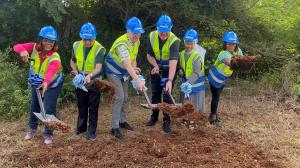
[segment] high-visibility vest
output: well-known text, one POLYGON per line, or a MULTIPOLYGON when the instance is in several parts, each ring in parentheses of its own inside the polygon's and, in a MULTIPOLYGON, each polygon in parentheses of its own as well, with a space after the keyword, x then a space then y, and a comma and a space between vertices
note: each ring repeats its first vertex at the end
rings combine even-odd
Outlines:
MULTIPOLYGON (((61 60, 59 55, 57 52, 53 52, 51 56, 47 56, 43 62, 42 63, 35 45, 34 44, 33 50, 31 54, 31 59, 35 60, 31 62, 31 67, 33 68, 33 72, 36 74, 38 74, 42 77, 45 78, 46 72, 50 63, 54 61, 58 61, 61 62, 61 60)), ((48 87, 51 88, 55 87, 61 82, 60 79, 64 78, 62 73, 63 69, 61 65, 59 69, 55 74, 54 74, 48 87)))
POLYGON ((237 52, 235 52, 231 53, 230 51, 226 50, 221 51, 219 54, 217 59, 214 64, 211 68, 208 75, 208 79, 209 81, 214 87, 219 88, 223 87, 225 85, 225 81, 231 76, 233 72, 230 68, 230 67, 225 64, 221 62, 219 58, 224 54, 228 54, 230 55, 230 59, 233 55, 238 55, 236 54, 241 53, 241 49, 239 47, 237 52))
POLYGON ((130 56, 130 61, 133 62, 135 61, 137 56, 140 43, 140 41, 135 42, 133 46, 132 47, 126 32, 125 34, 116 39, 113 44, 108 54, 105 58, 106 63, 105 64, 105 72, 109 74, 113 74, 121 78, 125 76, 129 76, 129 74, 122 64, 122 60, 120 56, 118 55, 117 51, 117 47, 121 45, 123 45, 128 49, 130 56))
POLYGON ((174 35, 171 31, 168 38, 161 49, 161 51, 159 45, 159 40, 158 31, 152 31, 149 35, 150 42, 154 53, 155 55, 156 60, 159 66, 161 66, 168 67, 169 63, 170 55, 170 48, 174 42, 178 40, 180 41, 180 39, 174 35))
POLYGON ((80 41, 78 41, 74 42, 73 47, 73 51, 75 55, 77 68, 80 71, 84 73, 91 73, 94 71, 95 65, 95 58, 101 50, 103 48, 105 53, 105 49, 99 42, 95 41, 86 58, 86 60, 84 56, 84 45, 82 40, 80 41))
POLYGON ((199 78, 193 83, 192 84, 192 90, 191 94, 197 93, 200 91, 206 90, 205 89, 205 78, 204 61, 200 54, 197 50, 193 50, 187 61, 186 62, 185 55, 185 51, 183 50, 180 54, 180 65, 183 70, 184 70, 185 76, 187 80, 191 77, 192 77, 194 71, 193 62, 196 59, 200 59, 201 63, 201 67, 200 74, 199 78))

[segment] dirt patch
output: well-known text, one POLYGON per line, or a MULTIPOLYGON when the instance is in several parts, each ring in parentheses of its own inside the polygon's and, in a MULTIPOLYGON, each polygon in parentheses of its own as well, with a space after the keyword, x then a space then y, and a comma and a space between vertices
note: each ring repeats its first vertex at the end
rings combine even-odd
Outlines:
POLYGON ((65 123, 62 121, 46 121, 45 124, 51 129, 58 131, 62 131, 64 133, 70 132, 71 131, 71 127, 66 123, 65 123))
POLYGON ((156 107, 158 109, 167 113, 172 117, 174 118, 178 118, 184 116, 188 114, 193 113, 195 112, 195 108, 191 102, 190 101, 186 101, 182 106, 177 106, 173 104, 163 103, 158 103, 156 107))
POLYGON ((284 167, 279 158, 265 154, 264 152, 255 148, 245 144, 242 136, 233 132, 224 132, 211 128, 202 127, 201 129, 197 129, 192 131, 184 129, 179 131, 175 131, 170 134, 164 134, 157 131, 149 131, 137 136, 126 136, 123 141, 117 141, 109 139, 98 138, 95 142, 90 143, 83 139, 70 141, 58 140, 59 143, 49 147, 43 145, 12 153, 10 157, 17 167, 24 167, 28 166, 33 167, 156 167, 231 167, 269 167, 275 168, 284 167))

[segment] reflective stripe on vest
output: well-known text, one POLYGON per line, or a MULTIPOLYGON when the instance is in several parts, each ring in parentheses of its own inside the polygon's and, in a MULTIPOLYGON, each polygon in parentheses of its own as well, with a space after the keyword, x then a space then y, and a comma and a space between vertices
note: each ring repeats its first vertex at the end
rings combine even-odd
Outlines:
POLYGON ((171 31, 168 38, 164 44, 161 50, 160 49, 159 44, 159 40, 158 31, 152 31, 149 35, 149 37, 153 52, 154 52, 156 60, 159 66, 168 66, 169 64, 170 52, 170 48, 173 43, 178 40, 180 40, 181 39, 177 38, 171 31))
POLYGON ((95 58, 101 50, 102 49, 106 50, 105 49, 99 42, 95 41, 86 58, 85 60, 84 57, 84 46, 83 41, 78 41, 73 43, 73 50, 76 58, 76 62, 77 68, 78 70, 84 73, 91 73, 94 71, 95 65, 95 58))
POLYGON ((232 53, 226 50, 221 51, 219 54, 217 59, 212 67, 209 72, 208 77, 209 82, 214 86, 214 87, 219 88, 223 87, 225 85, 225 81, 231 76, 233 71, 230 68, 230 67, 221 62, 220 61, 219 57, 224 54, 230 54, 230 59, 233 55, 237 55, 239 53, 240 49, 237 50, 239 51, 232 53))
MULTIPOLYGON (((31 66, 33 67, 33 71, 35 74, 39 74, 41 77, 45 78, 46 72, 50 63, 54 61, 58 61, 61 62, 59 54, 56 52, 52 52, 54 53, 50 56, 45 58, 45 59, 41 65, 41 63, 40 56, 39 58, 38 52, 36 49, 35 45, 34 44, 33 51, 31 54, 31 59, 35 60, 33 61, 35 62, 31 62, 31 66)), ((54 74, 51 80, 49 87, 51 87, 49 88, 57 86, 54 84, 53 86, 53 84, 54 82, 55 84, 58 79, 59 78, 61 78, 63 68, 60 66, 59 70, 54 74)))
POLYGON ((185 75, 187 79, 187 80, 191 77, 192 77, 194 71, 193 62, 196 59, 200 59, 202 65, 201 66, 200 75, 198 79, 192 85, 192 90, 191 94, 193 94, 203 90, 205 90, 205 78, 204 65, 204 61, 201 56, 199 52, 197 50, 193 50, 186 63, 185 56, 185 51, 183 50, 180 54, 180 65, 181 67, 184 71, 185 75))
POLYGON ((105 72, 107 73, 116 75, 116 76, 121 78, 124 76, 129 76, 129 74, 122 64, 122 60, 120 56, 117 53, 117 47, 121 45, 126 45, 124 46, 128 49, 130 56, 130 60, 131 62, 135 61, 137 56, 140 43, 140 41, 136 41, 138 42, 134 43, 134 46, 132 47, 128 38, 127 33, 123 35, 116 39, 111 48, 108 54, 105 58, 106 63, 105 64, 105 72))

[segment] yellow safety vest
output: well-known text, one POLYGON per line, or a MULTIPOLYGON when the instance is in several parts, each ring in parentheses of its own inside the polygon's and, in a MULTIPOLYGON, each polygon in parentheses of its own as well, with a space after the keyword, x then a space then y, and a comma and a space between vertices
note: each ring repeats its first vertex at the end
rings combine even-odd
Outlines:
MULTIPOLYGON (((53 53, 50 57, 46 57, 42 64, 41 63, 40 56, 39 58, 38 51, 36 49, 35 45, 34 44, 33 51, 31 54, 31 59, 34 59, 34 62, 31 62, 31 66, 33 67, 33 70, 35 74, 39 74, 41 77, 45 78, 46 72, 50 63, 54 61, 58 61, 61 62, 61 60, 59 54, 57 52, 53 52, 53 53)), ((62 66, 60 66, 59 71, 55 73, 51 80, 51 82, 55 79, 60 72, 62 72, 63 69, 62 66)))
POLYGON ((85 60, 84 57, 84 45, 82 40, 80 41, 78 41, 74 42, 73 46, 73 50, 76 58, 76 63, 78 70, 89 73, 91 73, 94 71, 95 65, 95 58, 101 50, 103 48, 105 53, 105 49, 99 42, 95 41, 86 58, 85 60))
POLYGON ((159 43, 158 31, 152 31, 149 35, 150 42, 154 53, 155 55, 156 60, 160 60, 164 61, 169 60, 170 56, 170 48, 173 43, 178 40, 180 41, 180 39, 175 36, 171 31, 168 38, 164 44, 162 48, 162 50, 160 50, 159 43))
POLYGON ((235 52, 234 51, 232 55, 229 51, 225 50, 221 51, 218 56, 218 59, 215 61, 214 66, 217 68, 219 72, 224 73, 227 77, 231 76, 233 72, 230 67, 225 64, 221 62, 220 61, 219 57, 225 53, 229 53, 230 55, 230 59, 233 55, 237 55, 240 49, 237 49, 239 50, 235 52))
POLYGON ((187 61, 186 63, 185 58, 185 51, 183 50, 180 54, 180 65, 183 70, 184 70, 185 74, 186 77, 189 78, 193 75, 194 70, 193 63, 194 58, 199 58, 201 62, 202 65, 201 66, 200 75, 203 76, 205 74, 204 69, 204 61, 201 56, 200 53, 197 52, 197 50, 192 51, 191 55, 190 56, 187 61))

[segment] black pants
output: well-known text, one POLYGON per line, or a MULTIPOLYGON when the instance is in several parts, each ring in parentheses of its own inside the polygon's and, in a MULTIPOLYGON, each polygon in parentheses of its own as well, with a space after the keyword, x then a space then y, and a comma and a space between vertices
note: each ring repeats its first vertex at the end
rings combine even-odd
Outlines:
POLYGON ((86 92, 80 89, 76 89, 77 100, 77 104, 79 111, 78 119, 77 121, 77 125, 76 134, 79 134, 87 131, 87 121, 89 122, 88 129, 88 134, 95 134, 96 132, 98 117, 98 110, 100 99, 100 93, 94 91, 90 89, 88 89, 88 92, 86 92))
MULTIPOLYGON (((152 75, 151 73, 151 77, 152 95, 152 104, 162 103, 161 102, 161 97, 163 93, 163 102, 165 102, 171 104, 172 104, 172 101, 168 93, 163 91, 163 86, 160 85, 161 81, 161 76, 157 74, 152 75)), ((151 120, 156 121, 158 120, 159 112, 159 110, 152 110, 151 120)), ((163 113, 163 121, 170 121, 170 118, 168 114, 164 112, 163 113)), ((168 72, 162 74, 163 78, 168 78, 168 72)), ((174 85, 175 78, 173 81, 173 87, 174 85)))
POLYGON ((211 93, 212 93, 211 108, 211 113, 212 115, 217 114, 217 110, 219 101, 220 95, 224 87, 218 88, 217 88, 210 84, 211 93))

